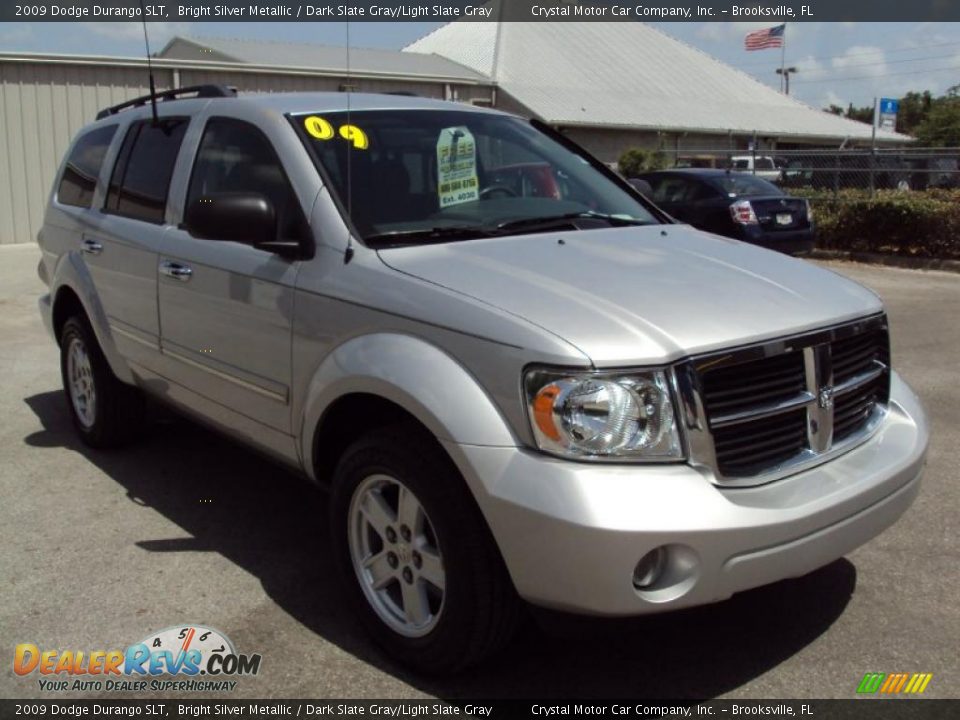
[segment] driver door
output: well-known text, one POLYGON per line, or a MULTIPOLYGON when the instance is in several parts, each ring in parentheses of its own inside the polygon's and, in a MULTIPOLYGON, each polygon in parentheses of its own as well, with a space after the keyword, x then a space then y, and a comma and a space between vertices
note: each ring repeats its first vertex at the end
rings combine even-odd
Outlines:
MULTIPOLYGON (((195 238, 182 228, 174 228, 167 234, 160 258, 159 309, 165 376, 199 395, 285 434, 290 432, 291 335, 295 280, 300 263, 242 243, 195 238)), ((186 207, 195 200, 223 193, 261 193, 273 203, 278 216, 278 239, 297 239, 309 231, 298 201, 274 149, 264 134, 252 124, 231 118, 212 117, 203 132, 187 192, 186 207)))

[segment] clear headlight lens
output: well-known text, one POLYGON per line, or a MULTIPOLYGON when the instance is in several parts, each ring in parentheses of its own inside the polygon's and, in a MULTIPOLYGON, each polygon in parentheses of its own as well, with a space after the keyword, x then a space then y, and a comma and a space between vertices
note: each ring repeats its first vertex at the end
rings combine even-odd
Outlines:
POLYGON ((529 416, 535 438, 540 449, 554 454, 581 459, 682 459, 683 455, 666 374, 662 371, 639 372, 626 375, 616 375, 592 373, 566 373, 550 370, 534 370, 527 373, 525 383, 529 416))

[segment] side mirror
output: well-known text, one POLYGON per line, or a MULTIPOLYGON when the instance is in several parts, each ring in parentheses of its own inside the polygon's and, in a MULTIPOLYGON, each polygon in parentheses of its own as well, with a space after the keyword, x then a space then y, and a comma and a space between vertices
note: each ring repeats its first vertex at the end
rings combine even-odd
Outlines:
POLYGON ((221 193, 197 198, 186 208, 183 226, 193 237, 218 241, 232 241, 257 246, 262 245, 267 246, 277 240, 277 221, 275 209, 269 199, 258 193, 221 193))

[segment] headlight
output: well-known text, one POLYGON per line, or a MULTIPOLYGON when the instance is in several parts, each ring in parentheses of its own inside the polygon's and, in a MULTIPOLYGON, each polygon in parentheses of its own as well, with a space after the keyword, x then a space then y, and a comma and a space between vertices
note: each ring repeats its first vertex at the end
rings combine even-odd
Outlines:
POLYGON ((524 381, 529 416, 536 441, 540 449, 553 454, 580 459, 609 459, 660 460, 683 459, 682 447, 675 420, 667 376, 662 370, 622 374, 533 370, 527 373, 524 381))

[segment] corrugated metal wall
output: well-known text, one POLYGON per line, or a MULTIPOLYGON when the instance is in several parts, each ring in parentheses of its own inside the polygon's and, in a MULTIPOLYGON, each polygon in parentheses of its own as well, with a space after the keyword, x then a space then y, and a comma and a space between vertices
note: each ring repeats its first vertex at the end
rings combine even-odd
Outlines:
MULTIPOLYGON (((7 62, 0 62, 0 244, 33 242, 41 226, 44 208, 56 171, 69 144, 77 132, 94 118, 99 109, 147 93, 145 73, 138 68, 7 62)), ((158 85, 169 88, 171 73, 157 73, 158 85)))
MULTIPOLYGON (((75 134, 103 108, 148 93, 145 67, 102 64, 85 64, 67 61, 45 62, 18 59, 0 61, 0 244, 34 242, 42 223, 45 204, 60 162, 75 134)), ((181 68, 178 86, 212 83, 234 85, 241 91, 256 92, 338 90, 344 81, 335 77, 181 68)), ((443 83, 406 80, 352 78, 349 83, 360 91, 375 92, 408 91, 427 97, 444 97, 443 83)), ((158 90, 174 87, 174 69, 168 65, 153 68, 158 90)), ((461 101, 490 96, 489 88, 464 85, 454 87, 461 101)))

